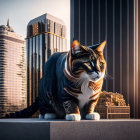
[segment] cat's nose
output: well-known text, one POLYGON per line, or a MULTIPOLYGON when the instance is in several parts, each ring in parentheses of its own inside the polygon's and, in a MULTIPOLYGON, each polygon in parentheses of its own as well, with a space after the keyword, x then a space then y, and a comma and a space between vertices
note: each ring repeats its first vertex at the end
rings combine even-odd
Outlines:
POLYGON ((98 70, 94 71, 99 75, 100 71, 98 70))

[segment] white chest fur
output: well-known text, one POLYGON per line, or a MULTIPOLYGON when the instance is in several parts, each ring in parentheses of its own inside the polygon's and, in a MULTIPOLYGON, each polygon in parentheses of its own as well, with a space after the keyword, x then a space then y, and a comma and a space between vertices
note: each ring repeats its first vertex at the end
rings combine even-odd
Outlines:
MULTIPOLYGON (((91 100, 90 97, 94 95, 95 95, 95 96, 95 98, 99 96, 100 95, 96 93, 98 93, 101 89, 101 88, 98 90, 94 91, 93 89, 89 88, 89 82, 91 79, 87 74, 83 73, 81 76, 82 82, 81 88, 82 94, 78 94, 80 95, 76 98, 79 100, 79 107, 81 110, 84 106, 86 104, 91 100), (94 94, 96 94, 98 95, 96 95, 94 94)), ((104 75, 103 76, 98 79, 96 82, 99 82, 97 81, 101 79, 100 78, 102 78, 104 75)))
POLYGON ((96 94, 98 91, 95 91, 88 87, 89 81, 87 80, 89 79, 85 80, 82 84, 81 88, 82 94, 78 94, 80 95, 76 98, 79 100, 79 108, 83 108, 83 106, 91 100, 90 97, 96 94))

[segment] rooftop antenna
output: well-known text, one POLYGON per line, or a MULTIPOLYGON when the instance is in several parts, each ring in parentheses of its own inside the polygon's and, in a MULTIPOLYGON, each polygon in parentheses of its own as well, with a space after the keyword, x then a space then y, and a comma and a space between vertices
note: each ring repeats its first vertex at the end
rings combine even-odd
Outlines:
POLYGON ((9 17, 7 21, 7 25, 9 28, 9 17))

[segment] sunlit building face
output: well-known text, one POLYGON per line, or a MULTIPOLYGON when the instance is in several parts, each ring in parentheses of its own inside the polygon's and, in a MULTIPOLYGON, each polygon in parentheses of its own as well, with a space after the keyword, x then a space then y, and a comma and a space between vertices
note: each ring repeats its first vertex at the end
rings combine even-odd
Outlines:
POLYGON ((21 36, 15 33, 8 23, 6 27, 5 25, 0 26, 0 117, 4 117, 5 114, 13 112, 18 111, 26 107, 27 103, 26 80, 26 66, 25 47, 25 42, 21 37, 21 36))
POLYGON ((35 100, 38 95, 38 84, 40 79, 42 78, 43 74, 44 65, 48 58, 55 52, 62 52, 67 50, 66 43, 66 37, 65 39, 66 29, 63 21, 49 14, 45 14, 43 15, 38 17, 32 20, 28 23, 27 30, 26 46, 27 60, 27 105, 30 106, 35 100))

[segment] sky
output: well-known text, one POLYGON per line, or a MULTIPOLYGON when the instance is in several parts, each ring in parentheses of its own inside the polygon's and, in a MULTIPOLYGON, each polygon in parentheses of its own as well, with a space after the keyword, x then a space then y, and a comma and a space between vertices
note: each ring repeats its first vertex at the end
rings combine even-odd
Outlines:
POLYGON ((66 26, 67 49, 68 47, 69 49, 70 35, 70 0, 0 0, 0 25, 5 25, 7 24, 7 20, 9 17, 10 22, 10 26, 12 26, 13 27, 15 32, 19 34, 23 37, 25 38, 26 36, 26 28, 29 21, 37 17, 46 13, 48 13, 63 20, 66 26))

